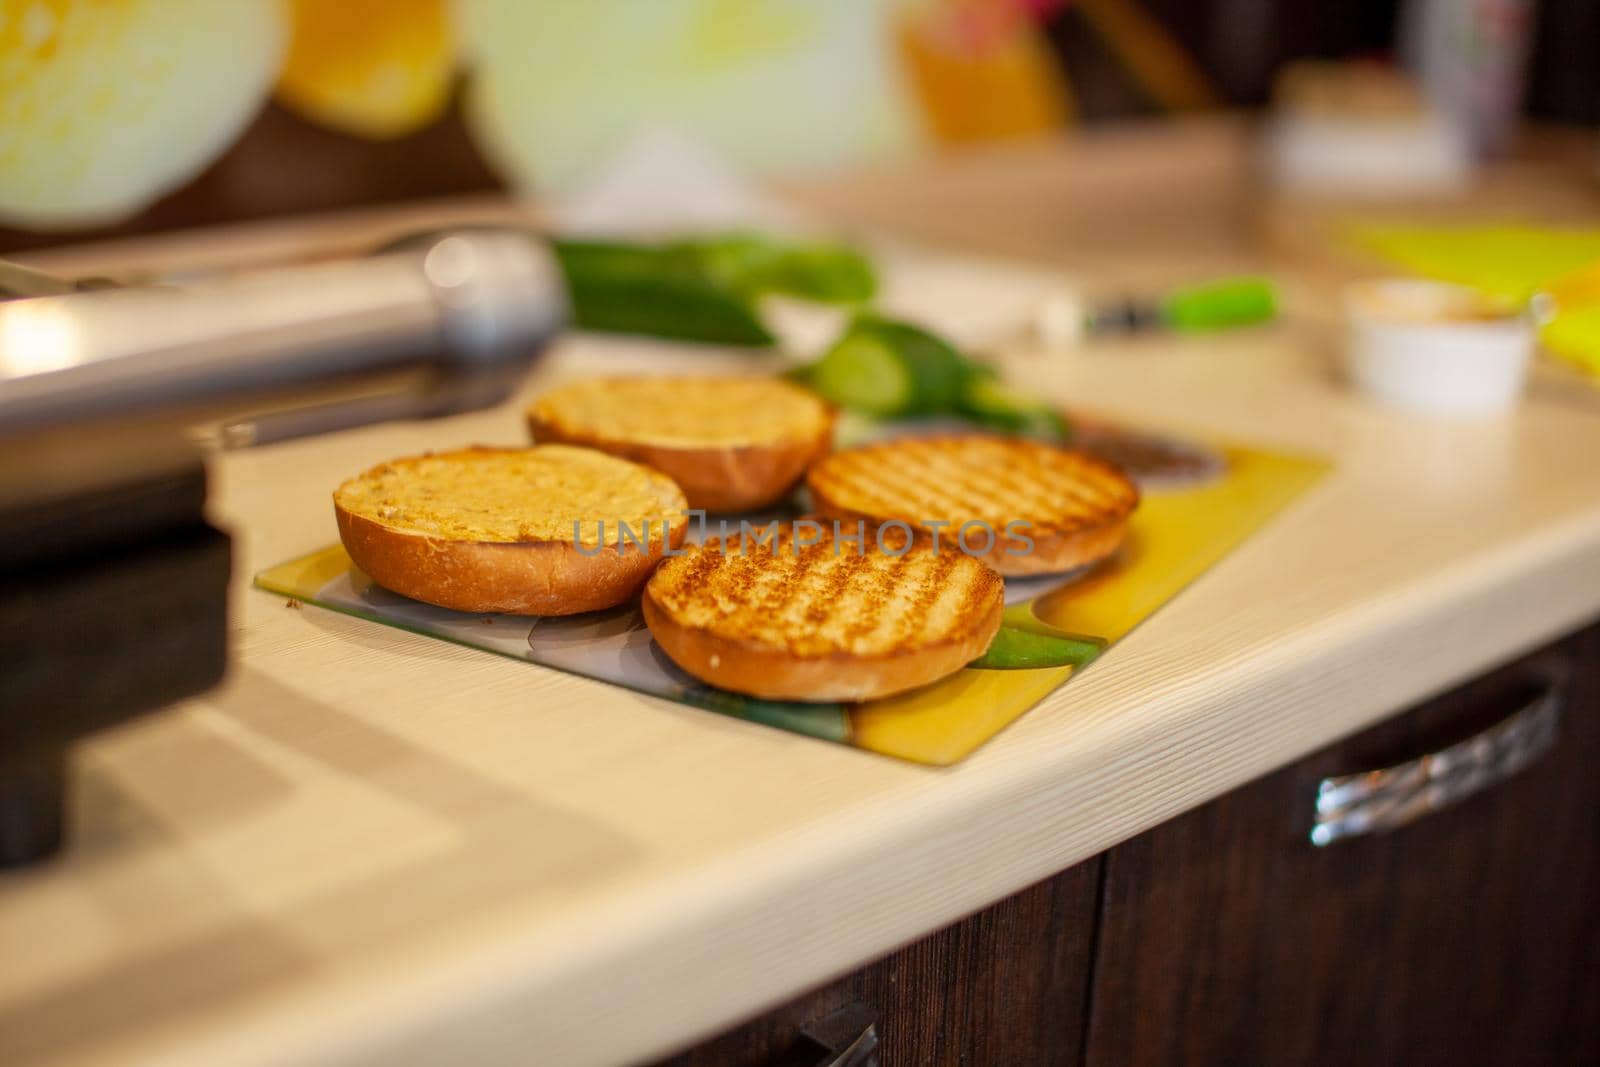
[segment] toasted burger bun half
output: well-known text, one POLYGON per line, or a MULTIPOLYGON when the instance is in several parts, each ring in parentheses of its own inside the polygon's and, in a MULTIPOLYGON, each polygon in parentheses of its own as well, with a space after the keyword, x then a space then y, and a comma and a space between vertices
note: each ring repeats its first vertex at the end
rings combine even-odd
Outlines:
POLYGON ((710 511, 745 511, 766 507, 783 498, 796 485, 808 466, 830 448, 834 415, 828 406, 806 390, 777 379, 723 377, 612 377, 581 380, 542 395, 526 412, 533 440, 582 445, 645 464, 668 475, 685 491, 690 507, 710 511))
POLYGON ((642 600, 645 621, 661 649, 683 670, 710 685, 764 699, 819 702, 866 701, 922 687, 953 674, 985 652, 1000 626, 1004 603, 1004 581, 988 565, 959 553, 915 545, 897 556, 880 552, 872 545, 835 544, 824 523, 821 542, 800 548, 791 528, 767 542, 738 537, 711 540, 665 561, 648 582, 642 600))
POLYGON ((1022 439, 973 434, 938 437, 904 437, 837 452, 816 463, 806 480, 818 512, 848 523, 864 521, 868 529, 903 536, 896 522, 909 526, 919 540, 931 540, 937 531, 941 546, 971 552, 1008 577, 1061 573, 1098 563, 1114 553, 1125 537, 1128 521, 1140 500, 1136 485, 1116 467, 1084 453, 1022 439), (969 529, 964 548, 959 541, 964 524, 983 523, 969 529))
POLYGON ((644 467, 591 450, 555 445, 521 449, 474 448, 394 460, 346 482, 333 495, 341 540, 354 563, 380 586, 420 601, 464 612, 530 615, 567 615, 613 607, 636 595, 668 545, 681 545, 689 526, 684 495, 668 478, 644 467), (619 538, 618 521, 626 522, 637 539, 619 538), (599 521, 606 522, 604 545, 600 540, 599 521))

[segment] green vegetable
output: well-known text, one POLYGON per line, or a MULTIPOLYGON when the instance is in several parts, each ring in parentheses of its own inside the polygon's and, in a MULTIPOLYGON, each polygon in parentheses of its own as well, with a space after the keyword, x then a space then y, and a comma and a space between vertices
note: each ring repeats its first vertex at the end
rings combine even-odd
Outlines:
POLYGON ((877 277, 869 260, 857 250, 844 245, 824 242, 793 244, 750 234, 738 234, 679 242, 673 247, 696 258, 709 277, 730 289, 754 296, 777 293, 825 303, 855 303, 870 300, 877 290, 877 277))
POLYGON ((958 411, 984 426, 1004 432, 1050 441, 1061 441, 1070 436, 1070 424, 1059 411, 1003 384, 993 374, 975 374, 968 377, 957 404, 958 411))
POLYGON ((984 669, 1030 669, 1085 665, 1097 657, 1103 649, 1102 644, 1087 640, 1041 633, 1003 625, 985 654, 970 663, 970 667, 984 669))
POLYGON ((685 688, 681 696, 685 702, 719 713, 812 736, 846 743, 851 735, 846 707, 838 703, 806 703, 763 700, 701 685, 693 685, 685 688))
POLYGON ((872 315, 860 315, 818 362, 792 375, 838 407, 870 416, 896 419, 958 414, 988 429, 1051 441, 1065 440, 1071 432, 1068 422, 1056 409, 1001 384, 993 369, 970 359, 944 340, 912 324, 872 315))
POLYGON ((871 299, 878 281, 869 260, 852 248, 832 243, 787 243, 748 233, 653 244, 612 241, 557 240, 555 249, 567 280, 576 325, 583 329, 640 334, 674 339, 751 346, 768 346, 775 342, 757 312, 761 296, 778 293, 821 302, 846 303, 871 299))
POLYGON ((1162 303, 1162 318, 1172 329, 1195 332, 1245 326, 1272 320, 1277 314, 1276 291, 1271 282, 1260 278, 1233 278, 1176 290, 1169 294, 1162 303))
POLYGON ((807 369, 806 383, 822 397, 841 408, 884 417, 891 417, 907 413, 915 407, 916 389, 911 370, 894 349, 877 338, 867 334, 848 333, 838 341, 820 361, 807 369))
MULTIPOLYGON (((830 303, 870 299, 877 285, 871 264, 856 250, 829 243, 792 244, 751 234, 733 234, 653 245, 615 241, 556 241, 555 249, 566 277, 576 325, 580 328, 731 345, 770 346, 775 340, 757 313, 760 296, 777 292, 830 303)), ((860 314, 819 362, 792 375, 841 408, 884 419, 958 414, 994 430, 1057 441, 1067 436, 1068 426, 1058 411, 1002 386, 990 369, 970 359, 945 340, 917 326, 873 314, 860 314)))
POLYGON ((597 241, 557 241, 554 247, 567 281, 575 326, 589 330, 642 334, 672 339, 747 346, 770 346, 776 340, 760 320, 751 297, 715 280, 704 268, 698 256, 680 248, 597 241))
POLYGON ((881 417, 902 417, 953 412, 970 376, 976 373, 975 365, 944 340, 911 324, 865 314, 857 318, 823 358, 810 369, 810 385, 827 400, 841 407, 881 417))

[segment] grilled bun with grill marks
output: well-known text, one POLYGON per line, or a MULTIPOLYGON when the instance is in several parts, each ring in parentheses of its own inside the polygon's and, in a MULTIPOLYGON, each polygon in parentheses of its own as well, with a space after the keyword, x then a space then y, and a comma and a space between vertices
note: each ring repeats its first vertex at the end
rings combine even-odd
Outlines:
POLYGON ((644 618, 661 649, 686 672, 712 685, 763 699, 822 702, 871 700, 923 686, 952 674, 984 653, 999 628, 1004 605, 1003 581, 989 566, 948 547, 936 553, 927 545, 914 545, 897 557, 878 550, 869 534, 863 546, 833 541, 829 522, 824 522, 821 542, 798 549, 792 526, 764 541, 747 536, 713 540, 663 562, 646 586, 642 602, 644 618))
POLYGON ((473 448, 401 459, 380 465, 341 485, 333 496, 340 535, 351 558, 376 584, 414 599, 464 612, 539 615, 566 615, 612 607, 636 595, 668 543, 680 545, 689 527, 684 495, 667 477, 644 467, 588 449, 553 445, 522 449, 473 448), (625 522, 648 543, 618 542, 617 522, 625 522), (605 545, 600 542, 599 520, 605 521, 605 545))
POLYGON ((615 377, 580 380, 542 395, 526 412, 534 441, 578 444, 643 463, 670 476, 684 491, 691 507, 712 511, 744 511, 768 506, 788 494, 810 463, 830 448, 834 415, 827 405, 806 390, 777 379, 724 377, 615 377))
POLYGON ((984 552, 987 536, 981 528, 972 528, 966 545, 1002 574, 1016 576, 1065 572, 1101 561, 1117 550, 1139 498, 1137 488, 1119 469, 1089 455, 1028 440, 974 434, 937 437, 903 437, 834 453, 814 464, 806 477, 815 508, 826 515, 848 521, 865 520, 870 531, 890 522, 906 522, 923 539, 932 537, 932 523, 944 523, 937 531, 941 544, 953 547, 963 523, 982 522, 994 532, 993 546, 984 552))

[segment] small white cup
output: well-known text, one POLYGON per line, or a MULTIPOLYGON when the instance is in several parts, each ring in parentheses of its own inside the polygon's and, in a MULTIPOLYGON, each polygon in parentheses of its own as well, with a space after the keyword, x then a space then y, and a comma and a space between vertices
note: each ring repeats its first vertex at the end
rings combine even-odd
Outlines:
POLYGON ((1461 286, 1425 280, 1389 279, 1351 285, 1344 296, 1349 328, 1345 367, 1352 384, 1382 402, 1411 411, 1447 415, 1472 415, 1502 412, 1514 406, 1523 388, 1534 348, 1535 330, 1529 314, 1494 304, 1475 291, 1461 286))

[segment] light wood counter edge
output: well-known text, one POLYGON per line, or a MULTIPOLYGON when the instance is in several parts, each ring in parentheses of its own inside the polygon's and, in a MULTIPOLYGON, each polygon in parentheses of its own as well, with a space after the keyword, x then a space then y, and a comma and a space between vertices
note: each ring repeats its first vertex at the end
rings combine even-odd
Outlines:
MULTIPOLYGON (((654 888, 655 908, 616 915, 605 944, 587 942, 587 956, 560 972, 527 966, 517 928, 485 932, 475 952, 394 968, 383 986, 315 985, 160 1054, 164 1064, 332 1063, 394 1067, 521 1062, 536 1047, 541 1062, 581 1065, 664 1055, 974 911, 1389 714, 1559 635, 1600 613, 1600 520, 1550 531, 1521 550, 1502 552, 1470 575, 1443 575, 1404 600, 1344 614, 1187 683, 1150 692, 1135 722, 1098 720, 1059 746, 1009 750, 955 789, 911 810, 888 799, 855 812, 849 825, 813 826, 654 888), (818 900, 859 902, 831 910, 819 924, 818 900)), ((1137 671, 1161 650, 1137 631, 1120 646, 1121 674, 1137 671)))

